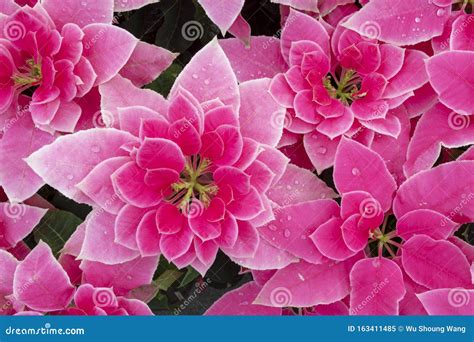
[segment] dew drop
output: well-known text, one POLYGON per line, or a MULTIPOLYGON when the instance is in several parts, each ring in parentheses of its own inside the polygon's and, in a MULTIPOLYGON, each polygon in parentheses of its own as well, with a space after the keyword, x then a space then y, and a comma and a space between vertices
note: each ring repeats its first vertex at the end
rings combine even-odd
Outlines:
POLYGON ((317 150, 318 153, 321 154, 325 154, 327 152, 327 148, 323 147, 319 147, 317 150))
POLYGON ((415 20, 416 23, 418 23, 422 20, 418 17, 416 17, 415 20))
POLYGON ((204 82, 205 85, 209 85, 210 84, 210 80, 208 79, 207 78, 204 82))
POLYGON ((287 218, 288 221, 291 221, 292 220, 292 216, 288 215, 287 218))
POLYGON ((291 190, 293 188, 289 185, 286 186, 287 190, 291 190))
POLYGON ((298 276, 301 281, 305 281, 305 280, 304 276, 300 273, 298 273, 298 276))
POLYGON ((70 180, 71 180, 75 177, 71 174, 69 174, 68 176, 67 174, 67 179, 70 180))
POLYGON ((351 175, 358 176, 360 175, 360 170, 357 168, 353 168, 351 172, 353 174, 351 175))
POLYGON ((98 146, 92 146, 91 151, 92 149, 92 152, 96 153, 100 152, 100 147, 98 146))
POLYGON ((287 229, 285 229, 284 232, 284 236, 287 238, 289 238, 291 234, 289 230, 287 229))
POLYGON ((194 79, 198 79, 198 75, 196 74, 192 74, 192 78, 194 79))
POLYGON ((296 179, 294 182, 295 185, 298 185, 299 183, 298 179, 297 181, 296 179))
POLYGON ((128 280, 132 280, 134 278, 130 275, 126 275, 128 276, 126 277, 128 280))
POLYGON ((440 17, 444 15, 446 11, 443 9, 438 9, 436 13, 438 17, 439 16, 440 17))
POLYGON ((270 230, 275 231, 277 230, 277 228, 274 224, 270 224, 268 227, 270 230))

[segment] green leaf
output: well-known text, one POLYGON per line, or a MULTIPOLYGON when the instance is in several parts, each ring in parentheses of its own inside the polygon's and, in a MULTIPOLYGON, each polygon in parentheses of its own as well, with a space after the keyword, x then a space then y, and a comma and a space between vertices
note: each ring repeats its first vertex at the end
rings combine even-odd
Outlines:
POLYGON ((181 277, 183 273, 181 271, 175 270, 167 270, 159 276, 154 282, 158 287, 161 290, 166 291, 181 277))
POLYGON ((190 266, 188 266, 187 269, 187 271, 180 283, 179 288, 185 287, 186 286, 192 282, 201 275, 195 270, 195 269, 190 266))
POLYGON ((151 89, 157 92, 166 97, 171 89, 177 77, 184 67, 177 63, 173 63, 170 67, 163 72, 158 78, 151 83, 146 86, 146 88, 151 89))
POLYGON ((33 234, 37 243, 42 240, 50 246, 54 254, 57 255, 63 247, 66 242, 76 229, 83 221, 73 214, 65 211, 57 210, 49 210, 34 229, 33 234))
POLYGON ((202 36, 202 25, 195 21, 194 14, 196 9, 193 3, 188 0, 179 0, 175 1, 169 1, 159 2, 158 7, 162 10, 164 20, 162 25, 158 30, 155 39, 155 44, 174 52, 183 52, 192 45, 194 41, 198 39, 202 36), (190 30, 196 28, 196 31, 190 30), (196 34, 196 39, 194 34, 196 34))

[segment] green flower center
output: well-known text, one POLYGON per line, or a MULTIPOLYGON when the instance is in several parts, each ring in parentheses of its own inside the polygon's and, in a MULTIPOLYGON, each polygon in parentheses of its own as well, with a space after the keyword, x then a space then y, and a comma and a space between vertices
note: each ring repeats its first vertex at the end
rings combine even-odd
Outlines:
POLYGON ((338 81, 333 75, 329 74, 323 80, 323 84, 326 89, 331 97, 340 101, 345 105, 349 105, 356 99, 366 95, 359 93, 360 89, 361 79, 359 75, 353 70, 343 70, 338 81))
POLYGON ((186 162, 184 170, 181 173, 179 181, 171 185, 173 193, 166 199, 171 203, 175 205, 180 209, 184 211, 192 202, 195 199, 199 200, 206 207, 207 207, 215 194, 217 194, 218 188, 214 183, 212 172, 210 170, 211 163, 207 158, 202 158, 198 155, 194 155, 186 158, 186 162))
POLYGON ((23 67, 19 68, 18 72, 14 74, 12 78, 16 86, 23 87, 29 88, 27 87, 38 85, 42 79, 41 64, 36 62, 33 58, 26 61, 26 63, 23 67))

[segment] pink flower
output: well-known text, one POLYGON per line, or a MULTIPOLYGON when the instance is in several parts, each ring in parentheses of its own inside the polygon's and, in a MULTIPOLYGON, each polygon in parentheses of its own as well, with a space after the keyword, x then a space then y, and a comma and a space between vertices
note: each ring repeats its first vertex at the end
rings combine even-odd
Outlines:
POLYGON ((74 6, 61 13, 55 0, 49 0, 31 7, 22 7, 2 20, 2 33, 4 39, 1 44, 0 55, 2 63, 0 110, 2 112, 9 108, 20 93, 32 93, 30 108, 33 121, 44 129, 70 132, 74 131, 83 111, 83 105, 80 100, 95 87, 109 80, 119 72, 125 73, 132 78, 138 76, 127 71, 127 62, 136 63, 134 59, 141 58, 148 48, 161 55, 162 62, 158 69, 156 65, 147 70, 151 77, 155 76, 172 61, 173 55, 169 54, 167 62, 165 52, 158 48, 141 43, 125 30, 110 25, 113 4, 104 2, 94 8, 86 19, 77 20, 73 11, 82 11, 80 0, 74 6))
POLYGON ((95 287, 89 284, 84 284, 78 288, 74 296, 74 306, 69 308, 60 314, 71 315, 86 315, 93 316, 112 315, 116 316, 129 315, 138 315, 142 316, 147 315, 153 315, 149 307, 144 303, 135 299, 130 299, 120 296, 116 296, 112 288, 107 288, 95 287))
POLYGON ((64 309, 70 302, 74 293, 74 288, 71 284, 67 275, 64 271, 59 263, 54 258, 50 248, 44 242, 40 242, 37 247, 31 251, 25 259, 19 262, 17 259, 7 252, 0 250, 0 254, 2 259, 1 276, 5 280, 0 291, 0 301, 2 301, 2 313, 7 314, 20 313, 24 311, 34 311, 38 313, 43 313, 57 311, 64 309))
MULTIPOLYGON (((100 95, 97 87, 120 73, 138 86, 151 82, 172 62, 176 55, 156 46, 141 42, 124 30, 111 25, 114 5, 112 0, 96 3, 81 1, 69 2, 66 9, 61 1, 47 0, 32 7, 20 7, 11 1, 0 10, 3 15, 0 24, 0 63, 2 67, 0 73, 0 129, 4 134, 2 139, 0 181, 11 201, 21 202, 30 197, 44 184, 23 161, 24 157, 53 140, 55 131, 70 132, 95 126, 102 128, 105 124, 100 112, 100 95)), ((146 2, 130 2, 126 6, 137 6, 146 2)))
POLYGON ((111 265, 130 261, 138 257, 155 256, 160 253, 180 267, 191 264, 203 273, 211 266, 219 248, 233 258, 249 258, 255 255, 260 238, 256 228, 272 219, 272 210, 266 192, 283 176, 288 159, 274 147, 282 135, 282 123, 276 120, 274 124, 256 128, 254 122, 282 116, 283 112, 268 93, 269 79, 251 81, 238 86, 229 63, 215 40, 196 55, 180 75, 171 92, 169 103, 153 92, 134 88, 120 77, 101 87, 101 93, 109 99, 104 109, 110 112, 119 129, 94 129, 62 137, 32 155, 28 160, 29 165, 46 181, 71 198, 103 209, 91 213, 86 226, 86 233, 79 258, 111 265), (53 165, 55 159, 49 157, 64 149, 78 153, 69 154, 75 161, 71 164, 53 165), (138 95, 132 99, 134 106, 130 108, 130 91, 138 95))
MULTIPOLYGON (((344 138, 337 149, 334 173, 335 184, 342 197, 340 212, 333 210, 332 217, 316 227, 310 237, 321 256, 310 261, 306 259, 269 273, 261 274, 253 272, 255 280, 262 287, 258 294, 247 294, 254 299, 245 312, 258 314, 261 305, 268 307, 308 307, 333 304, 343 301, 349 303, 349 313, 354 315, 435 314, 472 314, 472 307, 468 304, 472 294, 471 266, 474 260, 473 247, 454 236, 454 232, 463 224, 474 220, 474 213, 469 203, 473 198, 472 178, 474 166, 471 161, 457 161, 444 164, 411 177, 403 183, 395 194, 396 186, 381 157, 359 143, 344 138), (455 181, 452 174, 467 181, 462 183, 455 181)), ((213 314, 232 312, 238 308, 226 304, 224 297, 208 313, 213 314)), ((316 205, 311 202, 299 203, 308 210, 316 205)), ((275 226, 275 235, 283 234, 283 227, 275 226)), ((308 218, 299 218, 294 224, 305 224, 308 218)))
MULTIPOLYGON (((54 257, 49 247, 42 240, 23 260, 18 261, 16 257, 4 250, 0 250, 0 275, 2 280, 0 288, 0 315, 37 315, 50 314, 73 315, 152 315, 151 311, 145 303, 131 296, 127 297, 120 295, 111 287, 97 287, 84 283, 76 289, 71 283, 68 274, 54 257)), ((123 275, 124 267, 119 274, 123 275)), ((153 268, 152 273, 156 268, 156 263, 153 268)), ((122 294, 129 294, 128 290, 122 294)), ((105 273, 108 269, 102 268, 105 273)), ((139 272, 144 270, 139 267, 139 272)))
MULTIPOLYGON (((424 70, 424 61, 427 57, 424 53, 379 42, 373 37, 367 38, 345 28, 339 24, 330 38, 325 28, 316 20, 299 12, 291 11, 282 32, 281 43, 282 53, 289 66, 288 72, 277 75, 272 81, 271 92, 280 104, 288 108, 289 117, 287 128, 290 132, 305 135, 304 144, 309 157, 319 173, 332 165, 335 149, 341 136, 353 136, 369 145, 374 138, 374 133, 397 138, 401 130, 400 118, 392 111, 411 96, 412 92, 427 82, 427 76, 424 70)), ((349 20, 345 18, 342 22, 349 20)))

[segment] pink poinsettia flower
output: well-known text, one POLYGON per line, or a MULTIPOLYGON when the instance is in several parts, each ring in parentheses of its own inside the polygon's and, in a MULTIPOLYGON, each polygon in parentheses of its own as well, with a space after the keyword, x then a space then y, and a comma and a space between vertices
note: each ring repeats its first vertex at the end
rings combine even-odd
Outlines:
POLYGON ((59 11, 60 4, 53 0, 49 0, 31 7, 23 7, 2 19, 2 32, 1 55, 2 65, 0 111, 5 112, 15 100, 15 96, 34 89, 30 106, 31 114, 35 124, 46 129, 73 132, 82 112, 81 99, 90 92, 92 88, 109 80, 125 67, 124 72, 128 72, 126 64, 130 61, 134 66, 137 60, 148 48, 161 55, 163 61, 160 70, 152 63, 153 69, 146 70, 154 76, 168 66, 173 58, 172 53, 166 58, 164 50, 141 43, 129 33, 117 27, 110 25, 113 11, 113 2, 104 2, 92 9, 87 8, 88 3, 83 1, 72 2, 66 13, 59 11), (89 16, 79 19, 75 15, 89 9, 89 16), (120 48, 109 49, 115 45, 120 48))
POLYGON ((60 314, 69 315, 78 315, 101 316, 107 315, 114 316, 126 316, 131 315, 148 316, 153 314, 148 306, 144 303, 135 299, 130 299, 120 296, 116 296, 112 288, 107 288, 95 287, 89 284, 84 284, 79 287, 75 293, 74 298, 74 306, 69 308, 60 314))
POLYGON ((424 66, 425 54, 416 50, 406 49, 376 41, 376 35, 367 38, 343 27, 340 23, 330 37, 325 28, 320 22, 302 13, 292 10, 283 29, 281 39, 281 52, 289 67, 285 73, 279 74, 272 80, 271 91, 276 100, 288 109, 288 131, 298 134, 304 134, 304 143, 307 154, 318 172, 332 166, 336 149, 341 136, 354 137, 368 145, 372 143, 375 134, 397 138, 400 134, 402 125, 394 110, 398 107, 420 87, 428 81, 424 66))
POLYGON ((114 5, 111 0, 95 4, 77 0, 70 2, 63 12, 58 10, 64 5, 54 0, 48 0, 33 6, 20 7, 12 1, 4 8, 0 8, 2 19, 0 23, 0 61, 2 68, 0 79, 0 129, 3 133, 1 155, 0 183, 5 189, 11 201, 21 202, 32 196, 44 183, 34 175, 22 159, 37 149, 53 140, 55 131, 70 132, 95 126, 104 127, 103 118, 100 114, 100 95, 97 87, 120 73, 138 86, 151 82, 172 62, 176 55, 156 46, 141 42, 126 31, 111 25, 114 5), (92 11, 86 6, 94 6, 92 11))
POLYGON ((84 241, 85 235, 86 224, 81 224, 69 239, 63 248, 58 260, 70 277, 71 281, 74 285, 89 284, 95 287, 102 287, 113 288, 115 294, 129 298, 141 299, 143 298, 131 296, 133 291, 144 286, 149 285, 152 281, 154 273, 158 265, 158 256, 144 257, 138 257, 129 261, 112 265, 86 260, 77 259, 81 252, 84 241))
MULTIPOLYGON (((332 217, 313 229, 311 240, 321 256, 318 260, 301 260, 278 270, 261 274, 253 273, 257 283, 261 282, 261 289, 245 312, 260 312, 260 306, 305 308, 336 303, 342 301, 348 304, 351 315, 435 314, 472 314, 472 306, 468 305, 473 286, 470 269, 474 259, 474 248, 453 235, 460 225, 474 220, 474 214, 469 204, 474 192, 470 181, 474 167, 471 161, 458 161, 447 163, 409 178, 396 191, 396 184, 381 157, 360 143, 344 138, 337 149, 334 173, 335 186, 342 195, 341 207, 335 204, 332 217), (468 181, 459 185, 453 178, 453 174, 468 181), (396 220, 394 224, 392 213, 396 220)), ((210 310, 211 314, 239 311, 223 299, 210 310)), ((311 202, 299 204, 310 208, 311 202)), ((307 218, 300 218, 300 222, 306 222, 307 218)))
POLYGON ((267 192, 282 176, 289 160, 274 147, 282 135, 282 122, 256 129, 255 120, 269 121, 272 117, 284 115, 282 109, 268 93, 269 79, 248 82, 238 85, 231 67, 217 41, 213 41, 196 55, 179 76, 173 88, 168 102, 154 92, 134 88, 122 78, 117 78, 101 87, 101 93, 107 100, 103 109, 110 112, 118 129, 93 129, 62 137, 28 157, 28 164, 47 182, 69 197, 102 209, 92 213, 87 221, 84 241, 79 257, 85 260, 99 262, 110 265, 127 262, 139 257, 162 255, 180 267, 191 264, 203 274, 210 266, 220 249, 233 258, 249 258, 255 255, 260 238, 256 228, 272 219, 273 213, 267 192), (61 162, 61 167, 51 156, 64 149, 77 150, 78 154, 68 154, 75 160, 70 164, 61 162), (130 92, 135 92, 137 96, 130 100, 130 92), (98 241, 103 245, 97 249, 98 241))
POLYGON ((63 315, 152 315, 151 311, 145 303, 138 299, 123 296, 130 291, 120 295, 111 287, 97 287, 84 283, 76 289, 71 282, 68 274, 60 263, 54 257, 51 250, 44 242, 40 242, 21 262, 13 255, 6 251, 0 249, 0 257, 1 261, 0 272, 2 281, 0 288, 0 315, 42 315, 46 314, 63 315))

